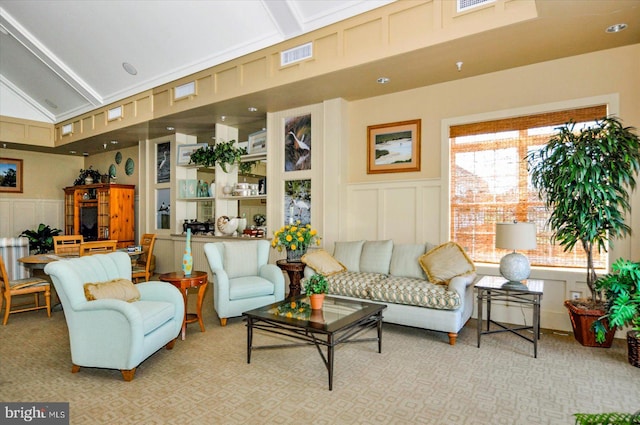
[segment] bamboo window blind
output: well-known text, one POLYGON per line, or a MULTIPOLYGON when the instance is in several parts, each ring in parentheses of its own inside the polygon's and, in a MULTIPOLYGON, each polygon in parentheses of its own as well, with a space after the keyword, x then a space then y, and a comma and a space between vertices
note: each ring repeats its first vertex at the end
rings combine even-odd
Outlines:
MULTIPOLYGON (((551 231, 547 225, 549 214, 529 179, 525 157, 530 152, 542 147, 555 131, 555 127, 571 121, 578 123, 575 129, 606 116, 607 112, 606 105, 452 126, 450 130, 450 179, 451 219, 450 224, 451 238, 463 246, 475 262, 498 263, 506 251, 495 249, 495 223, 500 222, 527 221, 537 223, 537 249, 525 253, 533 266, 583 268, 586 263, 586 255, 579 243, 573 251, 565 252, 559 245, 551 243, 551 231)), ((607 267, 607 256, 605 252, 594 255, 594 264, 599 270, 607 267)))

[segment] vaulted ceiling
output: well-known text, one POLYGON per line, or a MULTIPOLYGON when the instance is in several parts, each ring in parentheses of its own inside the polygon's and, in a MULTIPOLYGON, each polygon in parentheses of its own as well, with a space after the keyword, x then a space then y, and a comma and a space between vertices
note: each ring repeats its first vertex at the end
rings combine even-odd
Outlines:
MULTIPOLYGON (((392 1, 358 0, 227 0, 170 0, 92 1, 0 0, 0 85, 4 93, 10 93, 49 122, 56 123, 151 88, 381 6, 392 1)), ((539 19, 470 37, 407 56, 399 68, 397 60, 379 61, 338 76, 327 76, 321 94, 308 91, 306 99, 295 99, 299 103, 309 103, 338 96, 353 99, 426 85, 624 45, 640 43, 640 0, 536 0, 539 19), (365 87, 362 80, 385 74, 395 74, 394 85, 384 89, 365 87), (605 27, 622 22, 630 26, 618 34, 605 34, 605 27), (465 73, 459 73, 453 68, 456 60, 465 60, 465 73)), ((178 118, 195 133, 211 129, 211 117, 195 111, 178 118)), ((17 116, 0 98, 0 115, 17 116)), ((291 107, 284 102, 275 102, 271 108, 291 107)), ((273 99, 284 96, 280 93, 270 93, 273 99)), ((254 120, 245 131, 261 123, 254 120)))

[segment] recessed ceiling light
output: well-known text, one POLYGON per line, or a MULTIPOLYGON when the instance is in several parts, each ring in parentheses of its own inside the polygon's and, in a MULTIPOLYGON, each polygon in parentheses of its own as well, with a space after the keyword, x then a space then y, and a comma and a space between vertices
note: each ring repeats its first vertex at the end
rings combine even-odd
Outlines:
POLYGON ((249 107, 248 110, 250 112, 257 112, 258 110, 257 108, 253 107, 249 107))
POLYGON ((221 117, 221 121, 225 122, 224 121, 226 120, 226 116, 222 115, 221 117))
POLYGON ((386 84, 390 82, 390 78, 386 77, 380 77, 375 81, 380 84, 386 84))
POLYGON ((116 140, 111 140, 110 143, 114 145, 118 144, 119 142, 116 140))
POLYGON ((50 100, 49 99, 45 99, 45 103, 51 107, 51 108, 56 109, 58 108, 57 104, 56 104, 50 100))
POLYGON ((167 126, 166 129, 168 131, 173 131, 176 129, 172 126, 167 126))
POLYGON ((123 61, 122 66, 126 72, 132 75, 137 75, 137 70, 134 66, 127 62, 124 62, 123 61))
POLYGON ((616 33, 622 31, 627 28, 627 24, 623 23, 618 23, 620 24, 615 24, 608 27, 607 27, 605 31, 608 33, 616 33))
POLYGON ((71 154, 75 154, 78 153, 74 150, 70 150, 69 153, 71 154))
POLYGON ((83 152, 83 156, 86 156, 84 157, 89 156, 89 153, 87 152, 83 152))

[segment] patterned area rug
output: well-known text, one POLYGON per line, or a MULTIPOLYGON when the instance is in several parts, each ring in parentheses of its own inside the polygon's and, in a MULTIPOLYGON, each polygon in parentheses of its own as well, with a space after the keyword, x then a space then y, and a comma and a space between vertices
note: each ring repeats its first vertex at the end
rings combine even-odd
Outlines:
MULTIPOLYGON (((626 341, 616 340, 610 349, 584 348, 571 337, 544 330, 540 341, 538 359, 533 359, 533 345, 511 334, 484 335, 481 348, 477 349, 475 324, 472 320, 462 331, 455 346, 449 346, 446 334, 388 324, 384 325, 382 354, 378 354, 374 342, 341 345, 336 351, 333 391, 328 391, 327 372, 315 348, 305 347, 254 351, 251 364, 246 363, 246 328, 241 318, 231 319, 223 329, 213 311, 210 289, 204 305, 206 332, 201 333, 196 323, 189 325, 186 341, 178 340, 172 351, 162 349, 140 365, 132 382, 124 382, 119 371, 85 368, 72 375, 67 328, 61 311, 54 312, 49 320, 43 311, 11 315, 7 326, 0 326, 0 400, 26 402, 70 402, 71 424, 281 424, 302 423, 327 424, 574 424, 574 413, 634 412, 640 409, 640 369, 627 364, 626 341)), ((273 344, 275 338, 258 332, 254 339, 256 344, 273 344)))

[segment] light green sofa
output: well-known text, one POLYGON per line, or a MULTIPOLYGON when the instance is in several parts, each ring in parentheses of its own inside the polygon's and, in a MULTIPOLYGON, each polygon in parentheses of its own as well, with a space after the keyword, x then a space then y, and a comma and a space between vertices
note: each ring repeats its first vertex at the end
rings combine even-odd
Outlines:
MULTIPOLYGON (((448 333, 450 346, 455 344, 458 333, 471 316, 473 311, 473 283, 476 277, 474 272, 451 278, 446 285, 430 283, 419 263, 419 258, 436 245, 428 244, 394 244, 392 240, 382 241, 362 241, 336 242, 333 257, 346 267, 346 271, 328 275, 329 294, 342 298, 355 298, 387 304, 382 321, 448 333)), ((314 274, 315 270, 307 265, 304 271, 305 278, 314 274)))

